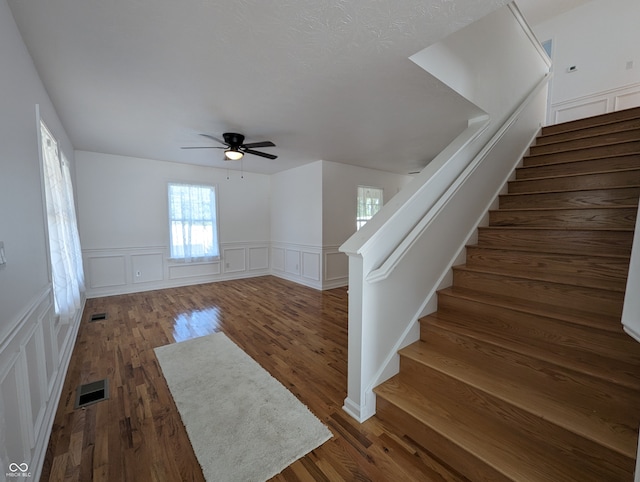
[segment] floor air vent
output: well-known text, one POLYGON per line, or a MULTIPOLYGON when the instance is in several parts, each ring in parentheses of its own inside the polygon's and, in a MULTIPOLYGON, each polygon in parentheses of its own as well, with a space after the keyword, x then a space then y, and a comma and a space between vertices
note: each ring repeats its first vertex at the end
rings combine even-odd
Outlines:
POLYGON ((109 398, 109 390, 108 379, 105 379, 82 385, 80 385, 77 389, 75 408, 82 408, 89 405, 109 398))
POLYGON ((93 322, 97 321, 106 320, 107 318, 107 314, 105 313, 97 313, 90 316, 89 322, 93 322))

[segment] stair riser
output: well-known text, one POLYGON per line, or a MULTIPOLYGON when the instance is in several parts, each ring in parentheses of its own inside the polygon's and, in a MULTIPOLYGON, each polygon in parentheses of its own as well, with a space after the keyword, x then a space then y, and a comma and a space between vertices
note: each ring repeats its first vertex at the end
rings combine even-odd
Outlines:
POLYGON ((578 230, 574 231, 547 229, 523 228, 502 228, 480 227, 478 234, 478 245, 483 246, 514 249, 520 249, 533 251, 563 253, 590 254, 598 255, 604 253, 612 255, 630 256, 633 237, 633 231, 600 231, 578 230))
POLYGON ((507 423, 512 426, 525 437, 553 446, 557 452, 557 456, 568 466, 578 464, 584 466, 588 466, 602 477, 607 476, 614 480, 621 480, 633 471, 635 461, 548 421, 510 403, 411 359, 401 356, 400 381, 408 384, 426 396, 431 392, 436 392, 446 398, 469 407, 482 416, 497 423, 507 423), (602 464, 606 461, 606 469, 602 464))
POLYGON ((466 265, 470 267, 490 269, 508 273, 530 274, 536 276, 542 276, 551 281, 563 281, 569 277, 579 285, 621 290, 625 290, 628 267, 628 260, 619 258, 598 258, 564 254, 566 255, 502 250, 486 249, 470 246, 467 250, 467 260, 466 265), (585 278, 584 282, 577 282, 583 278, 585 278))
POLYGON ((640 108, 633 108, 596 116, 558 124, 542 127, 542 136, 557 134, 557 133, 574 131, 595 126, 611 125, 617 122, 640 117, 640 108))
POLYGON ((566 132, 555 134, 540 135, 536 140, 536 146, 545 145, 585 138, 613 132, 620 132, 635 129, 640 129, 640 118, 635 118, 633 119, 625 120, 612 124, 589 127, 575 131, 566 132))
POLYGON ((636 208, 588 208, 584 209, 567 209, 531 211, 526 210, 510 211, 490 211, 490 226, 525 226, 592 229, 597 228, 631 229, 635 227, 636 208))
POLYGON ((637 205, 640 194, 640 188, 623 188, 619 189, 576 191, 545 193, 501 195, 499 198, 499 205, 500 209, 536 208, 572 208, 595 207, 605 207, 628 206, 637 205))
MULTIPOLYGON (((640 351, 618 325, 603 327, 612 331, 596 328, 597 322, 592 323, 594 328, 564 322, 551 318, 472 301, 446 296, 439 296, 439 309, 437 317, 437 323, 453 331, 493 342, 510 349, 554 363, 558 364, 603 380, 613 382, 634 390, 640 390, 640 374, 637 369, 640 359, 640 351)), ((431 317, 427 317, 421 324, 421 339, 427 340, 431 317)))
MULTIPOLYGON (((593 317, 593 319, 584 319, 565 321, 561 315, 557 315, 552 311, 544 310, 534 313, 525 312, 498 304, 491 304, 490 297, 483 303, 455 296, 438 294, 438 314, 448 318, 456 318, 459 323, 467 322, 471 325, 476 317, 484 322, 488 319, 489 326, 496 323, 496 330, 502 330, 505 336, 511 331, 518 333, 522 332, 527 336, 541 337, 549 343, 557 343, 568 344, 577 348, 583 346, 576 343, 568 342, 565 336, 565 332, 574 333, 586 333, 581 330, 594 331, 603 331, 602 336, 620 338, 619 346, 628 347, 628 335, 624 334, 621 325, 617 322, 605 317, 593 317), (553 334, 549 337, 540 327, 548 325, 553 334)), ((599 345, 605 356, 618 354, 607 348, 608 344, 599 345)), ((595 342, 587 340, 583 344, 590 349, 595 342)), ((637 355, 635 349, 629 355, 633 361, 637 355)))
POLYGON ((542 179, 515 181, 508 182, 508 193, 527 193, 569 190, 602 189, 621 187, 635 187, 640 185, 640 169, 638 170, 613 172, 598 174, 590 174, 542 179))
POLYGON ((580 161, 585 160, 628 155, 640 154, 640 141, 631 141, 618 144, 567 151, 547 154, 534 155, 524 156, 523 163, 524 166, 529 166, 560 162, 563 161, 580 161))
POLYGON ((627 131, 609 133, 581 139, 569 140, 557 143, 542 145, 537 144, 530 147, 530 155, 534 156, 537 155, 554 153, 582 149, 608 146, 613 149, 616 144, 627 142, 631 142, 640 140, 640 130, 631 130, 627 131))
POLYGON ((521 167, 516 170, 516 179, 520 180, 581 174, 598 173, 626 169, 640 169, 640 155, 632 155, 630 156, 623 156, 575 162, 563 162, 555 164, 545 164, 537 166, 521 167))
POLYGON ((448 461, 458 471, 472 481, 498 482, 512 482, 511 480, 451 441, 439 432, 425 425, 415 418, 382 397, 378 397, 376 404, 376 416, 395 431, 403 435, 407 435, 436 456, 442 460, 448 461))
POLYGON ((567 308, 587 311, 619 317, 622 309, 623 293, 562 284, 551 283, 543 281, 468 271, 454 268, 454 278, 453 285, 461 287, 494 294, 519 298, 551 305, 567 308))

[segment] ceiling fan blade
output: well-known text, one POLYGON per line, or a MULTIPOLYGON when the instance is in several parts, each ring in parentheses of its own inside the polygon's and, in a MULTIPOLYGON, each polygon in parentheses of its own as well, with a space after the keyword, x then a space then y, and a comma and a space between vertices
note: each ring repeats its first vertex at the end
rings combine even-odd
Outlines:
POLYGON ((228 147, 214 146, 184 146, 180 148, 183 149, 225 149, 228 147))
POLYGON ((251 154, 270 159, 275 159, 278 157, 275 155, 258 151, 256 151, 249 149, 241 149, 246 153, 251 154))
POLYGON ((206 137, 215 141, 219 143, 224 145, 228 145, 227 143, 222 140, 219 139, 211 135, 205 134, 199 134, 202 136, 206 137))
POLYGON ((265 141, 261 142, 249 143, 243 144, 243 146, 241 147, 247 148, 268 147, 275 147, 274 143, 270 141, 265 141))

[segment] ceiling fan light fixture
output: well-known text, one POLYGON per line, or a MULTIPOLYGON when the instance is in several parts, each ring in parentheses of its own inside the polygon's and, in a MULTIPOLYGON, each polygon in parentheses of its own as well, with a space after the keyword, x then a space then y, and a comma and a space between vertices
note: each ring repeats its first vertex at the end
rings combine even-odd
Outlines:
POLYGON ((228 160, 239 160, 243 157, 244 153, 238 150, 233 148, 228 148, 230 149, 225 150, 225 158, 228 160))

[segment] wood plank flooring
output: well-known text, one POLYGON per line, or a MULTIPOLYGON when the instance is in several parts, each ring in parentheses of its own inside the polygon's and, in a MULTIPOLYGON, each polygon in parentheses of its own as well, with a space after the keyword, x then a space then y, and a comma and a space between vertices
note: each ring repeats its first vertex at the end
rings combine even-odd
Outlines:
POLYGON ((452 468, 444 464, 413 440, 392 435, 375 417, 360 425, 342 410, 347 383, 347 289, 341 288, 322 292, 274 277, 268 276, 88 300, 49 442, 41 481, 168 481, 203 481, 203 476, 153 351, 155 347, 222 331, 288 388, 330 428, 335 437, 285 469, 273 481, 467 481, 452 468), (76 386, 103 378, 109 378, 110 398, 82 409, 73 409, 76 386), (108 313, 105 321, 87 322, 94 313, 108 313))

